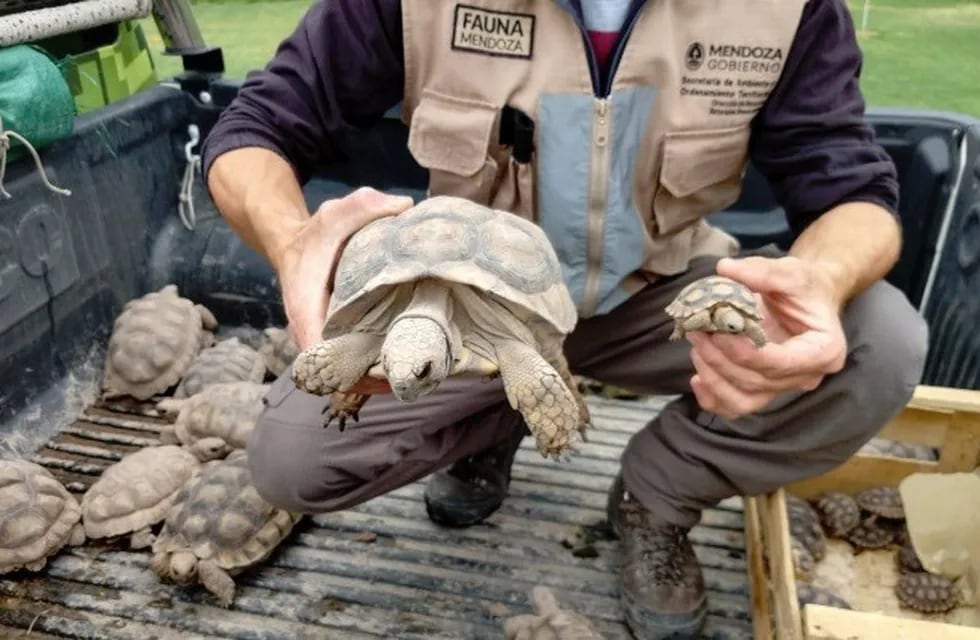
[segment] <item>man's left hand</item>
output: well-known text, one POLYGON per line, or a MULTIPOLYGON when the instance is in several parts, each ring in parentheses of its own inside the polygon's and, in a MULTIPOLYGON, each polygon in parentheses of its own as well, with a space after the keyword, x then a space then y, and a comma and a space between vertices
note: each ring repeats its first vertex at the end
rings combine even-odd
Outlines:
POLYGON ((691 356, 696 372, 691 381, 692 389, 701 407, 730 420, 761 410, 782 393, 797 390, 809 391, 817 388, 825 376, 840 371, 845 363, 847 346, 840 318, 840 303, 830 277, 816 263, 790 256, 779 258, 750 257, 741 259, 721 259, 716 272, 745 284, 759 294, 767 344, 760 349, 744 336, 690 332, 686 337, 692 345, 691 356))

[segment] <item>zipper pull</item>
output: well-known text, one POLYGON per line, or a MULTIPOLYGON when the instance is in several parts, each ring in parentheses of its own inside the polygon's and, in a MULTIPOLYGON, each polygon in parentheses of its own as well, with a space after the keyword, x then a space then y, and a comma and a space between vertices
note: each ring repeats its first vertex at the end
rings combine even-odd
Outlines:
POLYGON ((595 112, 596 112, 595 126, 595 144, 600 147, 605 146, 608 141, 608 98, 601 98, 597 100, 595 112))

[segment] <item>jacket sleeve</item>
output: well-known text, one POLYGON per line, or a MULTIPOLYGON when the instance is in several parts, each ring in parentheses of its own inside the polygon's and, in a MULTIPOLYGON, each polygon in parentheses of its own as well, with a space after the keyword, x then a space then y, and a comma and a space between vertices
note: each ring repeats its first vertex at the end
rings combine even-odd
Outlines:
POLYGON ((749 151, 752 162, 768 180, 776 199, 784 208, 791 228, 796 236, 825 211, 845 202, 862 201, 876 203, 897 216, 898 188, 896 169, 889 155, 875 140, 873 128, 865 121, 865 102, 858 84, 863 58, 856 39, 853 21, 843 0, 809 0, 780 80, 753 124, 753 138, 749 151))
POLYGON ((247 76, 234 100, 222 113, 203 145, 202 168, 205 177, 215 159, 222 153, 245 146, 259 146, 276 152, 293 166, 301 182, 308 180, 317 164, 343 159, 344 137, 357 128, 371 124, 402 99, 403 83, 403 60, 400 0, 318 0, 305 14, 295 31, 282 42, 266 67, 247 76))

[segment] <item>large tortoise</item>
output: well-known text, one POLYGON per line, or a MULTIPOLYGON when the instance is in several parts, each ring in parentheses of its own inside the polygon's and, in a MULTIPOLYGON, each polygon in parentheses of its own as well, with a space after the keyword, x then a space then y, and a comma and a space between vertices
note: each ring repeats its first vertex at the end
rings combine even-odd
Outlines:
POLYGON ((672 341, 682 339, 687 332, 699 332, 741 334, 749 337, 758 348, 764 346, 767 340, 761 325, 762 317, 758 304, 751 290, 741 283, 721 275, 711 275, 699 279, 685 286, 664 310, 674 321, 674 328, 668 339, 672 341))
POLYGON ((185 586, 199 583, 216 596, 221 604, 227 607, 233 602, 236 588, 233 576, 266 559, 289 534, 303 516, 273 506, 261 497, 251 482, 246 452, 240 449, 232 452, 226 458, 206 463, 201 472, 184 485, 167 515, 162 528, 153 545, 150 566, 162 581, 185 586))
POLYGON ((76 546, 84 543, 85 535, 81 520, 81 510, 77 500, 49 470, 33 462, 19 459, 0 459, 0 574, 20 570, 39 571, 45 567, 48 558, 59 552, 65 545, 76 546))
POLYGON ((203 348, 213 344, 217 320, 207 308, 179 295, 176 285, 168 284, 157 291, 153 291, 126 303, 114 323, 106 354, 102 387, 104 400, 127 396, 140 400, 146 400, 165 391, 180 381, 203 348))
POLYGON ((373 221, 351 237, 339 261, 321 341, 297 355, 291 375, 298 388, 319 395, 333 394, 327 420, 355 417, 368 396, 344 393, 366 374, 387 381, 397 399, 407 403, 433 391, 448 375, 499 376, 509 402, 524 418, 542 455, 558 457, 583 435, 589 414, 562 352, 563 342, 577 322, 576 308, 565 285, 557 255, 541 228, 523 218, 455 197, 437 195, 400 214, 373 221))

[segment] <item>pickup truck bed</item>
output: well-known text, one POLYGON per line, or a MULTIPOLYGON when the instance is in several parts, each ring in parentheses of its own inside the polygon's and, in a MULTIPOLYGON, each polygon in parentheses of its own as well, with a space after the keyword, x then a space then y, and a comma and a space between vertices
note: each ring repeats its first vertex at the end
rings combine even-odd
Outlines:
MULTIPOLYGON (((398 637, 495 638, 504 617, 529 610, 528 591, 536 583, 553 584, 561 601, 592 617, 611 638, 627 638, 617 600, 618 543, 608 538, 603 522, 606 494, 625 440, 662 406, 663 398, 620 401, 589 396, 598 428, 581 456, 565 466, 543 461, 526 442, 515 464, 511 497, 486 523, 463 531, 439 529, 426 518, 419 482, 345 512, 308 518, 270 560, 239 578, 238 598, 230 609, 221 609, 203 589, 182 589, 160 584, 147 566, 148 554, 88 545, 63 551, 40 573, 0 577, 0 637, 63 638, 323 638, 398 637)), ((96 404, 105 344, 124 302, 172 281, 182 294, 210 307, 224 329, 240 326, 262 327, 284 323, 275 276, 267 264, 237 239, 212 206, 199 177, 191 193, 195 214, 186 226, 176 212, 191 123, 204 135, 237 86, 218 80, 185 92, 176 85, 161 85, 80 119, 74 136, 41 151, 51 182, 74 191, 68 198, 46 191, 29 159, 9 164, 4 184, 13 197, 0 205, 0 456, 30 457, 48 467, 76 493, 83 491, 103 469, 126 452, 156 441, 160 420, 146 404, 96 404), (206 88, 209 100, 196 99, 206 88)), ((881 112, 875 115, 881 137, 901 166, 908 240, 901 263, 890 276, 924 312, 935 332, 925 383, 975 387, 980 383, 980 334, 971 331, 980 317, 980 223, 977 123, 957 115, 881 112)), ((711 614, 705 638, 749 639, 751 632, 740 501, 734 498, 708 513, 693 535, 710 587, 711 614)), ((374 128, 350 136, 347 161, 327 168, 304 188, 310 206, 362 184, 422 198, 426 176, 406 152, 404 128, 394 114, 374 128)), ((785 225, 757 175, 749 171, 744 199, 716 219, 751 246, 773 241, 785 245, 785 225)))

